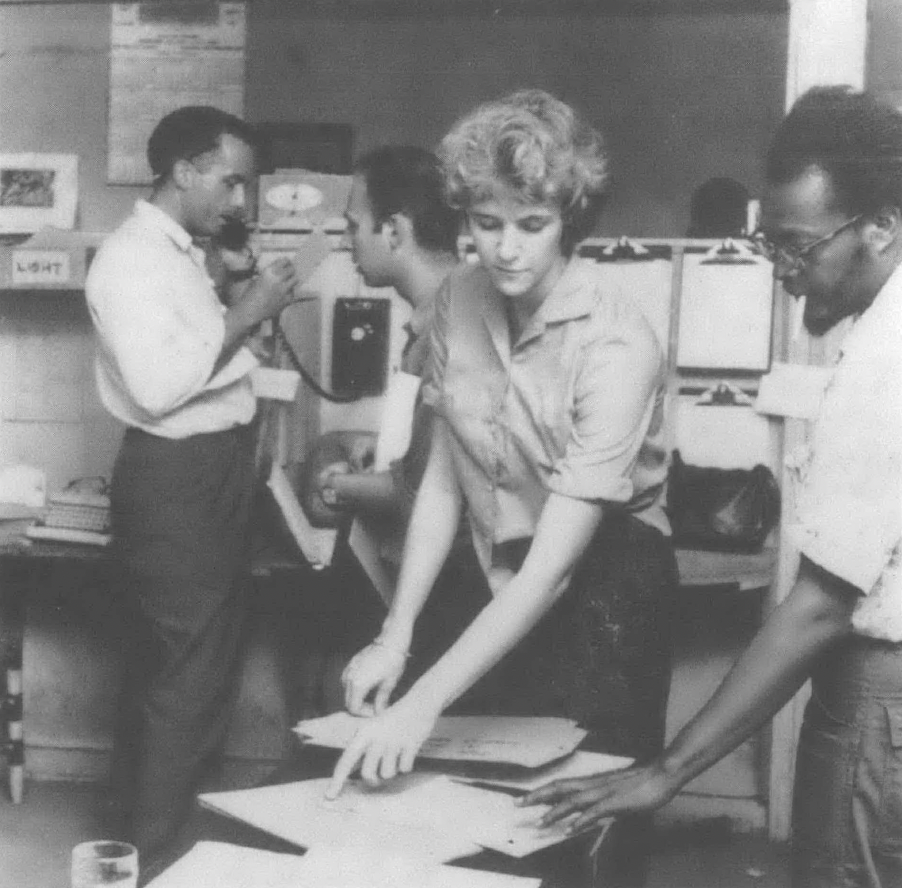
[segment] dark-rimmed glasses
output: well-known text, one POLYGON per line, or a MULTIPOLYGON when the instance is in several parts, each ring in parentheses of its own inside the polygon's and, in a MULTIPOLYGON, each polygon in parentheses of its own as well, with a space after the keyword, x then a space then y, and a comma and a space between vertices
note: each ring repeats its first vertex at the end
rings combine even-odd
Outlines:
POLYGON ((780 261, 794 269, 805 264, 813 250, 827 243, 857 223, 865 214, 859 213, 825 235, 810 243, 800 246, 785 244, 778 244, 770 240, 759 230, 748 237, 754 248, 775 265, 780 261))

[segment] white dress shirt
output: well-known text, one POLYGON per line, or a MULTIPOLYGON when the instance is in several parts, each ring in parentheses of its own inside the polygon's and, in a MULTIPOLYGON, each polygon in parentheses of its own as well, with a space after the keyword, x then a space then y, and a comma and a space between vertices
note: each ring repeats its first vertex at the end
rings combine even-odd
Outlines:
POLYGON ((215 375, 210 376, 222 349, 225 334, 224 309, 206 270, 203 251, 193 244, 191 236, 166 213, 146 201, 138 201, 132 215, 104 241, 92 264, 86 282, 86 296, 99 341, 95 370, 101 400, 110 413, 124 423, 162 437, 177 438, 222 430, 251 422, 257 408, 248 373, 258 362, 248 349, 241 347, 215 375))
POLYGON ((900 265, 847 335, 832 381, 827 389, 810 445, 791 455, 790 465, 798 478, 796 513, 798 522, 789 531, 802 554, 863 592, 853 612, 853 628, 860 635, 902 643, 902 269, 900 265))

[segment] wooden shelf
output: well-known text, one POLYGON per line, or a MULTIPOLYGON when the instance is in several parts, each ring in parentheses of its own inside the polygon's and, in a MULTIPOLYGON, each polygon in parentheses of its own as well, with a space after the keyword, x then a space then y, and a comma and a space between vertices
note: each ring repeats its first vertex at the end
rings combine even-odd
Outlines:
POLYGON ((677 549, 676 553, 681 587, 730 586, 738 586, 739 591, 745 591, 768 587, 773 580, 776 562, 776 549, 766 546, 760 553, 749 554, 716 552, 684 549, 677 549))

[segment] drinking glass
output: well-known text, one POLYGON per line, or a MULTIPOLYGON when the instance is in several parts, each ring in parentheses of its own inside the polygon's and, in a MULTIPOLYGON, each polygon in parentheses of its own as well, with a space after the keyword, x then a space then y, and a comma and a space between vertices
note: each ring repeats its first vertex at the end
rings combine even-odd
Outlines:
POLYGON ((97 840, 80 843, 73 848, 71 860, 71 888, 108 888, 113 885, 117 888, 137 888, 138 872, 138 852, 134 845, 116 840, 97 840))

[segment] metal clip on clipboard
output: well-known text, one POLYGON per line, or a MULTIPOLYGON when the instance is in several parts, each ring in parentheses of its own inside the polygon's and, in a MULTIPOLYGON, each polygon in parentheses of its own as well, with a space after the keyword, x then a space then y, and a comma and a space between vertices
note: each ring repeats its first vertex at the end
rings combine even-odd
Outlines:
POLYGON ((621 236, 617 241, 604 249, 603 256, 614 259, 647 260, 654 258, 652 252, 642 245, 637 242, 630 239, 626 236, 621 236))
POLYGON ((722 381, 703 390, 682 388, 680 394, 698 394, 698 398, 695 402, 695 406, 753 406, 753 396, 727 381, 722 381))
POLYGON ((745 244, 732 238, 726 238, 718 245, 712 247, 701 261, 702 265, 753 265, 760 261, 761 257, 745 244))

